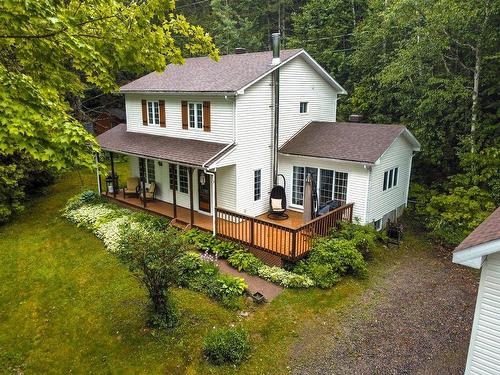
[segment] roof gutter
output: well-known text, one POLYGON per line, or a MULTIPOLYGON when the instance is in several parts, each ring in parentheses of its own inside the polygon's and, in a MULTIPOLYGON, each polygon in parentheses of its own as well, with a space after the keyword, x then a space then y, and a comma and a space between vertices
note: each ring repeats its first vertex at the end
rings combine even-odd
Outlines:
POLYGON ((173 91, 151 90, 126 90, 120 89, 118 93, 125 94, 138 94, 145 95, 143 94, 158 95, 166 95, 185 96, 189 95, 192 96, 236 96, 238 92, 232 91, 227 92, 225 91, 193 91, 187 92, 189 91, 173 91))
POLYGON ((233 143, 229 144, 216 154, 210 158, 205 162, 201 165, 202 168, 207 169, 209 168, 210 162, 217 158, 222 154, 224 153, 229 149, 237 145, 236 144, 234 141, 233 143))
POLYGON ((359 161, 343 159, 341 159, 326 157, 316 156, 304 155, 289 153, 281 152, 280 150, 279 154, 286 156, 290 156, 295 157, 313 159, 319 159, 330 160, 336 162, 350 163, 352 164, 363 165, 372 166, 377 164, 377 162, 359 161))

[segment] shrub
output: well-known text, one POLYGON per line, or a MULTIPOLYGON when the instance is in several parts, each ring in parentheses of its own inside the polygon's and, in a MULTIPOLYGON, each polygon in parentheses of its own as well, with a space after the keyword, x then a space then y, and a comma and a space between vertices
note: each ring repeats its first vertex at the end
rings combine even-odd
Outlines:
POLYGON ((250 346, 247 332, 240 329, 214 329, 205 337, 203 345, 203 352, 207 360, 211 363, 216 365, 229 364, 238 364, 245 360, 248 356, 250 351, 250 346))
POLYGON ((376 231, 374 227, 370 225, 365 225, 365 226, 353 223, 345 222, 338 222, 338 228, 333 229, 330 234, 329 238, 337 238, 351 240, 358 251, 362 254, 365 259, 369 258, 372 251, 376 244, 377 240, 385 240, 385 233, 376 231))
MULTIPOLYGON (((169 224, 169 220, 163 217, 156 215, 150 214, 143 212, 134 212, 131 216, 131 220, 140 224, 148 230, 152 230, 161 231, 166 229, 169 224)), ((130 215, 130 210, 129 213, 130 215)))
POLYGON ((181 260, 188 249, 186 242, 174 228, 169 228, 163 232, 146 230, 141 226, 127 226, 124 231, 125 234, 121 240, 116 253, 120 259, 127 265, 133 274, 146 288, 151 301, 151 312, 149 322, 152 326, 160 328, 169 328, 175 326, 178 320, 178 314, 169 292, 169 288, 176 285, 181 272, 181 260))
POLYGON ((299 275, 299 274, 287 271, 282 268, 278 267, 272 267, 265 265, 259 268, 258 275, 263 278, 274 283, 282 285, 283 287, 292 288, 306 288, 314 286, 314 283, 312 279, 305 275, 299 275))
POLYGON ((259 270, 264 264, 264 263, 248 251, 237 250, 232 253, 228 258, 228 263, 239 271, 244 271, 252 275, 257 275, 259 270))
POLYGON ((300 262, 297 266, 294 271, 300 274, 307 275, 313 280, 315 284, 322 288, 329 288, 338 282, 343 275, 352 274, 359 276, 363 276, 367 273, 366 263, 361 253, 356 249, 354 241, 350 240, 335 238, 320 238, 315 243, 307 259, 300 262))
POLYGON ((106 204, 87 205, 83 205, 78 208, 71 210, 65 210, 65 213, 63 215, 71 221, 77 224, 77 226, 82 226, 86 228, 91 230, 95 229, 94 224, 100 220, 104 217, 110 215, 114 215, 116 212, 116 207, 106 204))
POLYGON ((76 195, 68 200, 65 207, 64 206, 63 212, 67 212, 79 208, 84 205, 91 205, 105 202, 104 200, 97 192, 89 190, 90 191, 85 191, 80 194, 76 195))
POLYGON ((181 272, 178 281, 179 285, 195 291, 201 292, 220 302, 225 306, 231 308, 237 307, 239 298, 248 287, 242 278, 221 274, 216 263, 209 261, 204 261, 198 253, 186 253, 180 261, 181 272))
POLYGON ((417 216, 420 218, 435 240, 442 244, 450 246, 456 246, 495 209, 495 203, 492 201, 490 192, 483 190, 476 186, 468 187, 456 187, 444 193, 440 193, 436 191, 428 192, 423 192, 419 185, 413 187, 413 194, 417 196, 418 202, 416 209, 417 216))

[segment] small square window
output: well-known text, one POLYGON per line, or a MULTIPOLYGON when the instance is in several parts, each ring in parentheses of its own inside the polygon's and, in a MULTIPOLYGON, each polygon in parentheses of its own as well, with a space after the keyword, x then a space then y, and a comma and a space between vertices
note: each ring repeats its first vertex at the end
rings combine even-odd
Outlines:
POLYGON ((300 113, 307 113, 308 111, 308 102, 300 102, 300 113))
POLYGON ((261 171, 260 169, 254 171, 254 201, 257 201, 261 199, 261 171))

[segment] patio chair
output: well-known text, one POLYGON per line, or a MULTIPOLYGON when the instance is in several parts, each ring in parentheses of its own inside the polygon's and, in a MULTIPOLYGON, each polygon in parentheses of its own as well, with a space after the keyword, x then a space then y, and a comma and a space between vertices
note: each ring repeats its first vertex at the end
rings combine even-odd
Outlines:
MULTIPOLYGON (((146 188, 145 197, 147 202, 148 201, 152 201, 156 199, 156 184, 155 182, 151 182, 149 188, 146 188)), ((141 202, 144 198, 144 196, 142 192, 140 186, 139 188, 139 196, 141 200, 141 202)))
POLYGON ((402 224, 388 220, 387 225, 387 245, 392 244, 396 244, 399 249, 400 244, 403 234, 403 228, 402 224))
POLYGON ((284 176, 280 174, 280 175, 283 179, 283 186, 279 185, 275 185, 271 191, 269 203, 270 203, 270 209, 268 215, 268 217, 273 219, 284 220, 288 218, 288 214, 286 212, 287 205, 286 196, 285 184, 286 184, 284 176))
POLYGON ((126 196, 138 196, 139 178, 137 177, 131 177, 127 179, 127 183, 126 187, 123 188, 123 197, 126 198, 126 196))

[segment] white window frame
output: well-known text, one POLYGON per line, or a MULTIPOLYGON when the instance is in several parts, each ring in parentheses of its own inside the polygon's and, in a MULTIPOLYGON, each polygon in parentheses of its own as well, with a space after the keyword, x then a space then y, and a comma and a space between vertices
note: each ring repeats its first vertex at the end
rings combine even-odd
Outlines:
POLYGON ((307 114, 308 112, 308 103, 310 102, 305 101, 301 101, 299 104, 299 113, 302 114, 307 114), (305 111, 302 111, 303 103, 305 108, 305 111))
POLYGON ((255 169, 253 175, 254 177, 253 182, 254 180, 253 189, 254 193, 253 194, 254 198, 254 202, 260 201, 262 198, 262 169, 255 169), (257 177, 256 173, 259 172, 258 190, 259 194, 258 193, 258 197, 256 200, 257 181, 256 178, 257 177))
POLYGON ((190 188, 189 167, 173 163, 170 163, 169 166, 169 189, 173 192, 172 185, 170 171, 170 165, 173 165, 175 170, 175 175, 177 179, 177 184, 173 186, 175 187, 177 193, 184 194, 189 194, 190 188), (187 176, 186 187, 187 185, 187 192, 181 191, 181 186, 180 170, 181 166, 186 168, 187 176))
MULTIPOLYGON (((306 171, 306 168, 314 168, 318 169, 317 179, 316 183, 318 202, 319 205, 320 192, 321 172, 322 169, 326 170, 330 170, 334 172, 333 178, 332 195, 331 199, 334 199, 335 193, 335 181, 337 172, 340 173, 347 173, 346 199, 346 203, 347 205, 349 194, 349 177, 350 173, 348 171, 324 168, 318 166, 314 166, 314 164, 293 164, 291 170, 291 177, 290 179, 291 183, 290 192, 290 202, 289 206, 293 208, 303 209, 303 205, 298 205, 293 203, 293 168, 298 167, 303 168, 304 172, 304 183, 307 176, 305 175, 306 171)), ((303 196, 302 199, 303 202, 303 196)))
POLYGON ((147 101, 147 111, 148 125, 153 126, 160 126, 160 106, 159 101, 147 101), (150 113, 150 104, 151 106, 151 116, 150 113), (155 107, 156 104, 156 109, 155 107))
POLYGON ((203 110, 203 103, 201 102, 188 102, 188 128, 194 130, 203 130, 204 119, 203 110), (198 106, 201 106, 201 122, 198 121, 198 117, 197 110, 198 106), (194 109, 194 124, 191 120, 191 105, 193 105, 194 109))
POLYGON ((399 184, 400 179, 399 172, 399 166, 395 166, 395 167, 384 170, 383 176, 382 179, 382 191, 385 192, 390 191, 397 187, 399 184), (384 183, 386 174, 387 172, 387 184, 384 183), (397 177, 395 179, 395 177, 397 173, 397 177), (394 183, 394 180, 396 180, 396 183, 394 183), (392 171, 392 176, 391 174, 392 171), (384 187, 385 184, 385 189, 384 187))

